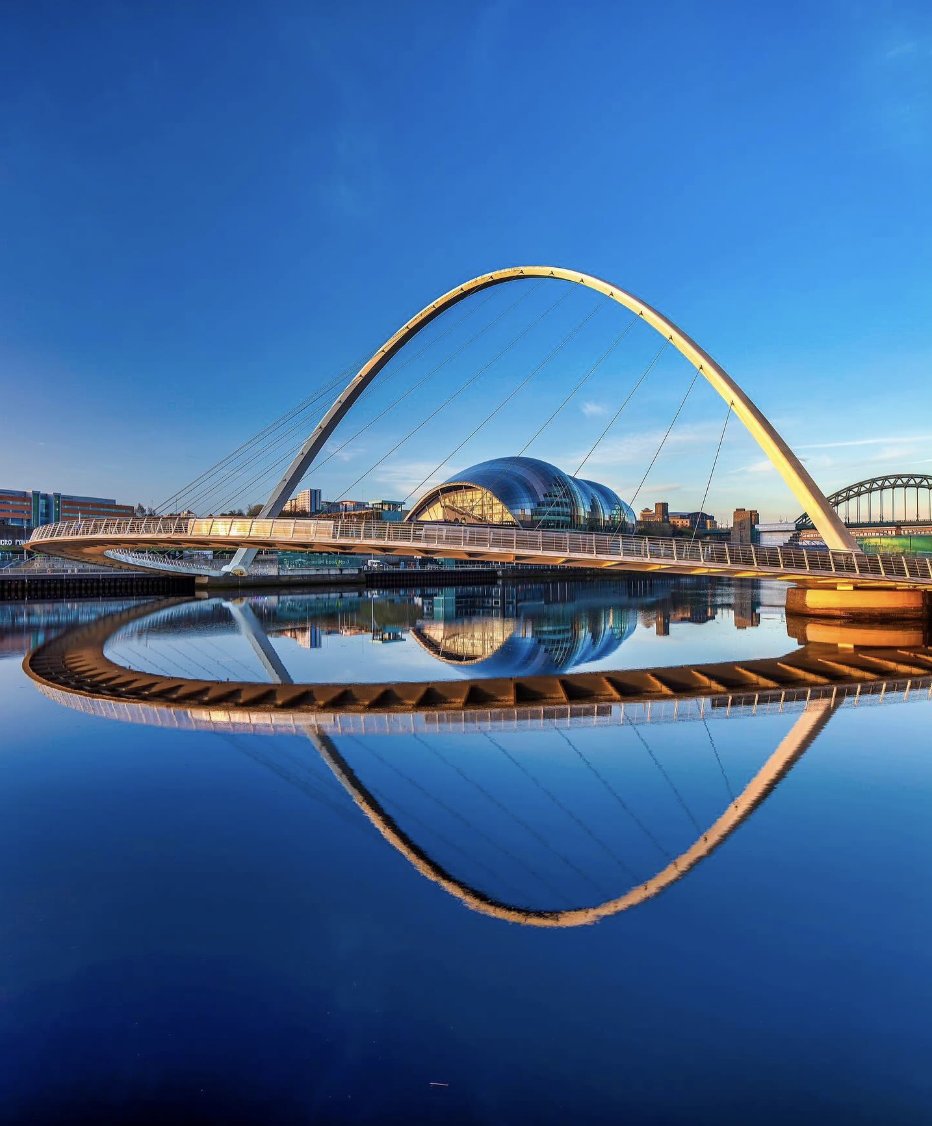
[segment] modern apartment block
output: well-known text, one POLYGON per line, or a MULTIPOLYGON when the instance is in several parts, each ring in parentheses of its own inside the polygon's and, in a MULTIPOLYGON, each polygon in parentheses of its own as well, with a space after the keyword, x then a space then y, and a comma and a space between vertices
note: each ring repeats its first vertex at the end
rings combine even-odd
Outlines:
POLYGON ((308 516, 320 513, 322 508, 321 489, 308 488, 299 492, 285 504, 282 515, 303 515, 308 516))
POLYGON ((128 517, 134 515, 134 505, 119 504, 112 498, 78 496, 56 492, 49 493, 36 490, 25 491, 0 488, 0 523, 30 530, 42 524, 82 518, 128 517))

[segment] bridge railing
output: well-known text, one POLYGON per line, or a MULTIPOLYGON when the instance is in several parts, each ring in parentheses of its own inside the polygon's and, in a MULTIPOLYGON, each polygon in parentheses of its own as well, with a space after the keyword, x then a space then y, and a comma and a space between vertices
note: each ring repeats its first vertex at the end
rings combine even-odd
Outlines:
POLYGON ((91 538, 95 540, 172 537, 182 546, 194 547, 208 539, 228 539, 271 548, 293 541, 297 550, 308 550, 311 544, 337 548, 355 543, 403 547, 441 554, 446 550, 495 556, 501 554, 560 557, 568 561, 617 559, 631 562, 688 564, 786 572, 932 581, 932 557, 907 554, 867 554, 799 548, 794 546, 777 547, 573 531, 527 530, 508 527, 421 523, 359 522, 336 519, 148 518, 83 519, 39 526, 27 542, 33 547, 54 539, 91 538))

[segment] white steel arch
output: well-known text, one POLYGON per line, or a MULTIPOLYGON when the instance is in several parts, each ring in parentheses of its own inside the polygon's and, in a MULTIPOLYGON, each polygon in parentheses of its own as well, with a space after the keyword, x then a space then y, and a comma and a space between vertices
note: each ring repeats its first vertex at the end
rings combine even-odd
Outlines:
MULTIPOLYGON (((739 418, 807 512, 830 550, 859 552, 856 541, 800 461, 764 415, 720 365, 709 354, 662 313, 638 297, 605 280, 581 272, 553 266, 519 266, 483 274, 452 289, 416 314, 394 333, 349 382, 302 447, 271 494, 259 517, 277 517, 327 440, 369 384, 374 380, 390 360, 418 333, 441 314, 469 296, 490 287, 514 281, 551 278, 581 285, 604 295, 639 316, 687 358, 739 418)), ((238 551, 226 570, 241 572, 252 562, 256 550, 244 547, 238 551)))

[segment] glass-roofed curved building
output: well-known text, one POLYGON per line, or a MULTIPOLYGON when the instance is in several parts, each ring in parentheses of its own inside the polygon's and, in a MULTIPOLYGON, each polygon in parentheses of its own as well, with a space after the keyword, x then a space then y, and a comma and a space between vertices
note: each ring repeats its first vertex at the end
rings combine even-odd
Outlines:
POLYGON ((474 524, 496 524, 529 529, 546 529, 625 532, 633 530, 636 518, 632 509, 609 487, 595 482, 572 477, 550 463, 534 458, 516 456, 497 458, 474 465, 424 494, 411 510, 406 520, 474 524))

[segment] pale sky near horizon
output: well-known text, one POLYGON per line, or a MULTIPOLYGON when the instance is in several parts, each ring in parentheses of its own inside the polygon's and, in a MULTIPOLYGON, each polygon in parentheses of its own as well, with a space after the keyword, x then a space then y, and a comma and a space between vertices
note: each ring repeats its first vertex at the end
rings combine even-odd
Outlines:
MULTIPOLYGON (((3 430, 0 487, 53 489, 156 504, 284 411, 361 359, 421 307, 458 282, 493 268, 533 261, 569 266, 611 279, 660 308, 706 348, 768 414, 826 491, 884 472, 932 470, 932 9, 927 3, 563 4, 504 0, 473 4, 42 3, 10 2, 2 15, 0 353, 3 430)), ((533 372, 529 386, 438 470, 440 479, 483 458, 517 452, 624 329, 627 314, 575 288, 555 310, 561 287, 544 284, 511 309, 519 287, 505 287, 481 306, 454 311, 423 336, 424 353, 370 392, 341 434, 374 424, 307 481, 330 495, 401 496, 413 489, 496 404, 533 372), (366 477, 366 470, 485 364, 487 372, 366 477), (396 395, 424 378, 423 386, 379 420, 396 395)), ((668 351, 581 472, 631 498, 691 379, 686 362, 668 351)), ((658 342, 640 327, 618 345, 528 452, 574 471, 654 354, 658 342)), ((725 417, 724 403, 698 384, 635 501, 698 507, 725 417)), ((799 506, 732 418, 705 507, 723 518, 739 503, 759 508, 765 518, 794 517, 799 506)), ((261 500, 276 473, 251 486, 245 473, 237 504, 261 500)))

